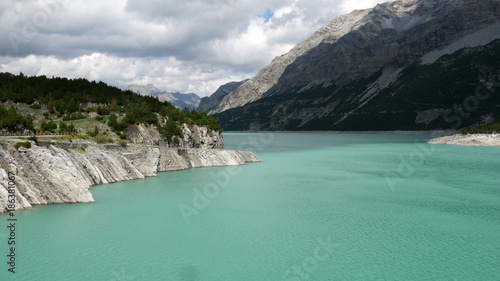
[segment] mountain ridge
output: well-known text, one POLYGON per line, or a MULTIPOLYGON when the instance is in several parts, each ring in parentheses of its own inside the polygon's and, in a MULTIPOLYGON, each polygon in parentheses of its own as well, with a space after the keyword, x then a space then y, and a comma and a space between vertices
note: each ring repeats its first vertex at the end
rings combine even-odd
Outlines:
MULTIPOLYGON (((209 112, 218 116, 226 129, 247 130, 272 129, 302 129, 307 122, 330 115, 339 115, 334 123, 339 124, 359 109, 368 104, 386 88, 398 79, 402 71, 415 63, 421 63, 422 58, 431 64, 444 55, 449 55, 464 47, 473 47, 486 44, 500 37, 500 6, 498 1, 486 0, 435 1, 427 0, 403 0, 380 4, 371 9, 353 12, 335 19, 286 54, 276 58, 254 77, 226 96, 219 105, 209 112), (378 73, 376 79, 351 95, 340 99, 333 97, 349 87, 355 87, 354 83, 368 79, 378 73), (263 121, 255 115, 264 108, 267 115, 279 121, 263 121), (357 104, 347 111, 343 112, 340 105, 351 102, 352 99, 357 99, 357 104), (296 108, 294 114, 279 112, 290 103, 296 108), (264 99, 279 95, 287 95, 296 101, 291 102, 286 98, 264 99), (240 120, 247 119, 243 127, 234 126, 236 119, 240 120), (238 109, 247 106, 253 108, 256 113, 238 109), (297 119, 298 124, 292 126, 288 119, 297 119), (297 100, 296 96, 302 95, 302 100, 297 100), (317 106, 312 110, 306 110, 312 106, 317 106), (251 118, 260 119, 252 123, 251 118), (268 111, 268 106, 274 109, 268 111)), ((361 129, 370 130, 369 126, 361 129)))
POLYGON ((200 101, 200 103, 197 109, 200 113, 204 111, 208 112, 218 105, 223 99, 226 96, 243 84, 249 80, 250 79, 247 79, 242 81, 236 82, 230 82, 223 85, 218 88, 213 94, 208 97, 203 97, 200 101))
POLYGON ((175 106, 181 109, 186 107, 191 110, 197 108, 200 102, 201 98, 197 94, 193 93, 188 93, 186 94, 178 92, 171 92, 163 91, 156 87, 152 84, 142 85, 132 84, 127 87, 127 89, 137 94, 145 96, 149 95, 151 96, 158 97, 160 101, 166 101, 171 103, 175 106))
POLYGON ((430 130, 450 129, 454 130, 478 124, 487 124, 500 119, 500 38, 485 46, 461 49, 452 54, 443 56, 432 64, 422 64, 416 62, 404 69, 382 68, 373 75, 342 86, 331 85, 327 87, 317 86, 307 90, 291 89, 287 93, 269 96, 252 103, 220 113, 215 115, 226 130, 287 130, 310 131, 324 130, 355 131, 430 130))

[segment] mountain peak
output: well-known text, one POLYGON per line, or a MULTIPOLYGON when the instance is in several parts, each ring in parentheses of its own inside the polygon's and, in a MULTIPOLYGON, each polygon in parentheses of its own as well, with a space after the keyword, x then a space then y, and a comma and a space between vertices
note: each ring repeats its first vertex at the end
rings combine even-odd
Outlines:
POLYGON ((162 91, 151 84, 143 85, 132 84, 127 87, 127 90, 129 90, 138 94, 143 95, 149 95, 158 96, 154 94, 156 94, 162 91))
MULTIPOLYGON (((400 0, 380 4, 371 9, 354 11, 334 19, 284 55, 277 57, 254 77, 223 98, 209 113, 218 115, 222 125, 228 130, 382 130, 446 128, 452 126, 444 121, 451 119, 444 113, 455 104, 462 104, 475 90, 483 78, 498 72, 499 51, 500 35, 500 0, 400 0)), ((469 120, 462 120, 461 124, 479 122, 486 116, 500 116, 494 104, 500 104, 491 98, 482 110, 476 110, 469 120)))
POLYGON ((193 93, 184 94, 176 92, 174 93, 170 93, 166 91, 163 91, 156 87, 152 84, 142 85, 131 84, 126 89, 138 94, 158 97, 160 101, 166 101, 171 103, 175 106, 182 109, 186 107, 190 109, 196 109, 200 102, 201 98, 197 95, 193 93))
POLYGON ((220 104, 210 111, 211 114, 219 113, 229 109, 242 106, 268 96, 282 93, 292 88, 306 89, 319 85, 344 84, 362 78, 367 78, 382 67, 389 66, 396 68, 404 67, 416 61, 427 53, 444 48, 465 35, 476 32, 487 25, 498 21, 498 13, 494 7, 499 2, 491 0, 398 0, 398 1, 382 3, 370 9, 354 11, 336 18, 317 31, 313 35, 297 45, 288 53, 275 58, 254 77, 223 98, 220 104))

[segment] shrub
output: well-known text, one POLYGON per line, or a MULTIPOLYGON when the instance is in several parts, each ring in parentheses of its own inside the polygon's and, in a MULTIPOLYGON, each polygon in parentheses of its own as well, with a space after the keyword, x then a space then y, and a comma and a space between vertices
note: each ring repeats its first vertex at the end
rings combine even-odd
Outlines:
POLYGON ((88 139, 88 140, 92 139, 89 135, 85 134, 80 134, 80 133, 76 135, 76 138, 79 139, 88 139))
POLYGON ((481 125, 468 127, 461 129, 460 133, 463 134, 489 134, 500 133, 500 121, 496 121, 496 122, 486 125, 481 125))
POLYGON ((70 125, 68 125, 62 121, 60 121, 59 126, 59 133, 63 133, 67 132, 68 133, 72 133, 76 132, 76 129, 73 123, 70 123, 70 125))
POLYGON ((100 115, 109 115, 110 113, 110 109, 107 107, 103 106, 99 106, 98 108, 97 106, 97 113, 100 115))
POLYGON ((26 129, 28 129, 32 131, 36 131, 34 129, 33 116, 31 114, 27 114, 22 122, 26 129))
POLYGON ((89 131, 86 133, 92 137, 97 137, 95 136, 99 135, 99 130, 97 126, 96 125, 93 131, 89 131))
POLYGON ((108 118, 108 125, 115 133, 119 134, 119 132, 121 132, 127 129, 129 125, 126 123, 117 121, 117 117, 115 114, 111 114, 108 118))
POLYGON ((37 142, 38 138, 36 136, 32 136, 27 139, 33 141, 37 142))
POLYGON ((98 135, 94 137, 94 141, 97 143, 112 143, 114 141, 112 137, 108 136, 98 135))
POLYGON ((71 124, 67 127, 69 129, 67 130, 69 133, 73 133, 76 132, 76 129, 73 123, 69 123, 71 124))
POLYGON ((59 133, 63 133, 67 131, 68 129, 68 128, 67 124, 62 121, 60 121, 59 126, 59 133))
POLYGON ((51 120, 51 121, 48 122, 44 121, 41 124, 41 130, 45 132, 52 132, 52 133, 56 130, 58 126, 57 126, 56 122, 55 122, 51 120))
POLYGON ((171 140, 173 136, 178 136, 182 137, 183 135, 182 130, 178 124, 170 118, 168 118, 164 126, 163 127, 158 125, 158 132, 169 140, 171 140))
POLYGON ((118 141, 118 143, 119 145, 124 147, 127 146, 127 141, 122 139, 118 141))
POLYGON ((18 149, 19 147, 23 147, 27 149, 31 148, 31 144, 28 140, 27 142, 19 142, 15 144, 15 148, 18 149))
POLYGON ((63 121, 77 120, 81 119, 85 119, 86 117, 86 116, 79 112, 74 112, 69 115, 67 114, 63 117, 63 121))

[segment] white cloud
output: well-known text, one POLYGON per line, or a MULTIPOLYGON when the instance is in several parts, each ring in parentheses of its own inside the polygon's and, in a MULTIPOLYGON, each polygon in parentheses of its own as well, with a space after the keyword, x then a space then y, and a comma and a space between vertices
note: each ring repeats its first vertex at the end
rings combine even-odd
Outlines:
POLYGON ((348 1, 342 1, 344 2, 340 5, 341 7, 341 11, 343 14, 353 12, 351 11, 357 10, 366 9, 374 7, 376 4, 385 2, 387 1, 371 0, 362 0, 352 1, 346 0, 348 1))
POLYGON ((234 80, 249 78, 272 60, 275 56, 283 54, 325 24, 339 15, 355 9, 371 7, 382 1, 372 0, 355 1, 341 0, 127 0, 37 0, 11 1, 7 0, 0 3, 0 71, 22 72, 28 75, 79 77, 101 81, 124 88, 131 83, 141 84, 150 83, 168 91, 193 92, 203 96, 211 94, 222 84, 234 80), (267 21, 261 16, 269 10, 275 14, 267 21))
POLYGON ((228 82, 245 79, 249 74, 236 74, 228 73, 221 69, 211 69, 208 65, 199 70, 197 66, 184 63, 173 58, 167 60, 135 58, 124 58, 98 53, 89 54, 67 60, 51 56, 39 56, 31 55, 17 59, 8 59, 0 60, 0 69, 4 69, 16 74, 20 72, 31 75, 43 75, 59 77, 77 78, 81 77, 91 80, 100 80, 112 85, 124 88, 130 84, 153 84, 160 88, 175 92, 194 92, 205 96, 210 94, 221 85, 228 82))

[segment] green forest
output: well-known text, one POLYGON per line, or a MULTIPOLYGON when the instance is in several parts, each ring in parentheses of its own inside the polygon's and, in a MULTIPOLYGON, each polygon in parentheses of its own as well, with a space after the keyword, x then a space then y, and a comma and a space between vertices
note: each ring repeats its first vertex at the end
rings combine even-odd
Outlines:
POLYGON ((8 130, 12 132, 17 132, 26 129, 33 131, 34 129, 33 120, 32 116, 28 113, 25 117, 17 112, 14 107, 11 106, 9 109, 6 109, 4 105, 0 103, 0 127, 8 130))
MULTIPOLYGON (((222 131, 219 120, 207 115, 206 112, 199 112, 186 109, 180 110, 168 102, 160 102, 157 97, 143 96, 108 85, 103 82, 89 81, 83 78, 73 79, 56 77, 49 78, 45 76, 27 76, 22 73, 15 75, 8 73, 0 73, 0 102, 4 103, 8 101, 30 105, 34 109, 38 109, 44 106, 50 111, 45 114, 46 119, 57 118, 66 121, 86 118, 85 113, 93 111, 103 117, 109 115, 108 125, 122 138, 130 124, 143 123, 155 124, 161 134, 169 139, 173 136, 182 136, 181 124, 184 123, 204 126, 216 131, 222 131), (166 124, 161 126, 156 113, 167 118, 166 124), (126 114, 119 122, 116 114, 126 114), (82 106, 91 103, 99 106, 82 106)), ((13 132, 28 130, 34 131, 33 118, 29 114, 25 116, 18 114, 13 107, 8 109, 0 105, 0 128, 13 132)), ((45 128, 51 130, 53 126, 47 126, 50 122, 43 124, 45 128)))

